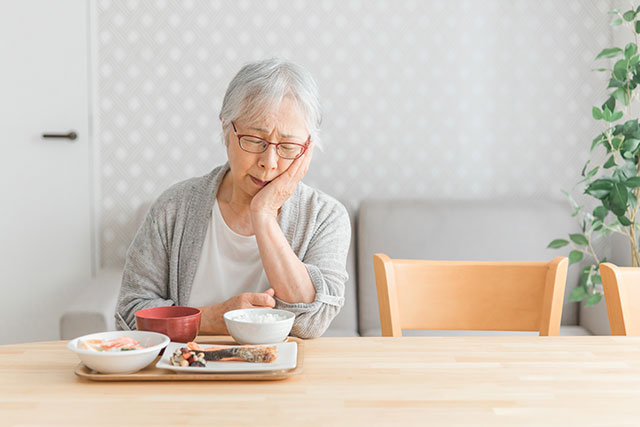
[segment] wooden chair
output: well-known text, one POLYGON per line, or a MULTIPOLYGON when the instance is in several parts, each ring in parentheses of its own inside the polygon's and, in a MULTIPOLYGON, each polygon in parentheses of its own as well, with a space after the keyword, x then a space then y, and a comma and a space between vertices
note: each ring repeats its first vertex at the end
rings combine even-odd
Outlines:
POLYGON ((611 263, 601 263, 600 270, 603 284, 610 327, 612 335, 640 336, 640 269, 629 267, 619 267, 611 263))
POLYGON ((567 257, 557 257, 549 262, 479 262, 412 260, 390 259, 386 254, 374 254, 374 266, 383 336, 402 336, 403 329, 538 331, 541 336, 557 336, 559 332, 568 264, 567 257))

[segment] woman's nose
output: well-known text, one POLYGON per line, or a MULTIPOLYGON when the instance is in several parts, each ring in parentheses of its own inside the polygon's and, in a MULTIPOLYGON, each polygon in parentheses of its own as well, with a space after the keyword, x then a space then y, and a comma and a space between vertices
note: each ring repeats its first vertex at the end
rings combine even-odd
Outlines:
POLYGON ((266 169, 276 169, 277 167, 279 157, 277 153, 275 145, 269 145, 266 151, 260 154, 258 161, 260 166, 266 169))

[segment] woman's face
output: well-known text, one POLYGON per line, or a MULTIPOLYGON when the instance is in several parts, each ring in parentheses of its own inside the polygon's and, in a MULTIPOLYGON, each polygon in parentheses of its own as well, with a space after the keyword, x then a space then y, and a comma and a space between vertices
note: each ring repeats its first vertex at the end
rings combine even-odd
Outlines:
MULTIPOLYGON (((262 153, 250 153, 243 150, 240 146, 232 126, 227 135, 227 151, 230 168, 231 180, 234 192, 239 192, 251 198, 262 188, 285 171, 294 160, 281 158, 277 153, 275 145, 269 145, 266 151, 262 153)), ((256 122, 250 123, 241 118, 234 122, 238 134, 249 134, 274 143, 283 142, 293 142, 304 144, 307 140, 309 135, 303 115, 293 100, 289 97, 285 97, 276 112, 266 114, 256 122)))

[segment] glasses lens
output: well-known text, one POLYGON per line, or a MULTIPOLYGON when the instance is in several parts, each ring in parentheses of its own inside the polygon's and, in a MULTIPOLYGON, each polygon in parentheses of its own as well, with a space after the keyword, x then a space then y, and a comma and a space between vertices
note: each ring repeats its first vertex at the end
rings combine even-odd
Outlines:
POLYGON ((301 155, 303 150, 303 146, 297 144, 281 143, 278 147, 278 154, 282 157, 288 159, 294 159, 301 155))
POLYGON ((245 136, 240 139, 240 146, 246 151, 254 153, 261 153, 265 151, 268 145, 262 140, 255 138, 245 136))

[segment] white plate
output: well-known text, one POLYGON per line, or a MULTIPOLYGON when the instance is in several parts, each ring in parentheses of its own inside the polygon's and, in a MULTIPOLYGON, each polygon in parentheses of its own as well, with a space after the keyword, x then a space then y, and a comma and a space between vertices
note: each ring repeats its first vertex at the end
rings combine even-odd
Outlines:
MULTIPOLYGON (((163 356, 156 365, 157 368, 167 369, 178 372, 187 373, 214 373, 237 372, 249 372, 294 369, 297 364, 297 343, 290 342, 274 344, 277 348, 277 359, 271 363, 256 363, 233 361, 206 361, 206 367, 187 367, 175 366, 170 364, 170 359, 174 352, 178 349, 186 346, 187 344, 171 342, 165 349, 163 356)), ((205 349, 209 347, 232 347, 227 345, 200 345, 205 349)))

